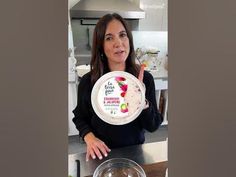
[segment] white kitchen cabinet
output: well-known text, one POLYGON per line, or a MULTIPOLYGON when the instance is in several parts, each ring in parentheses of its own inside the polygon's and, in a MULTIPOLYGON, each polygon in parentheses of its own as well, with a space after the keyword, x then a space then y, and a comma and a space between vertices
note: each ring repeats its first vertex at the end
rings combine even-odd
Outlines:
POLYGON ((163 117, 164 119, 162 125, 167 125, 168 123, 167 117, 168 103, 168 83, 167 78, 155 78, 154 80, 155 84, 156 96, 157 105, 160 105, 160 102, 161 92, 165 93, 164 94, 164 98, 163 113, 163 117))
POLYGON ((77 104, 77 86, 76 82, 69 82, 68 87, 68 134, 69 136, 74 135, 78 135, 79 133, 75 126, 75 124, 73 123, 72 119, 74 116, 73 112, 72 112, 75 108, 77 104))
POLYGON ((145 12, 145 19, 140 19, 139 22, 139 31, 167 31, 168 27, 167 18, 168 20, 168 0, 140 0, 140 8, 144 10, 145 12))

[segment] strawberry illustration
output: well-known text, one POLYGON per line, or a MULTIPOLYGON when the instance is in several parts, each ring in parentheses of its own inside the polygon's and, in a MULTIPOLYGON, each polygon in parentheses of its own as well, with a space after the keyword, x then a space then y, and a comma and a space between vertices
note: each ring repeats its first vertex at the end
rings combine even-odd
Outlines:
POLYGON ((127 92, 122 92, 121 95, 121 97, 124 97, 126 93, 127 92))
POLYGON ((122 91, 126 92, 128 88, 128 85, 126 84, 124 84, 121 86, 120 87, 122 91))
POLYGON ((116 79, 114 80, 119 81, 123 81, 127 80, 123 77, 118 76, 114 78, 116 79))

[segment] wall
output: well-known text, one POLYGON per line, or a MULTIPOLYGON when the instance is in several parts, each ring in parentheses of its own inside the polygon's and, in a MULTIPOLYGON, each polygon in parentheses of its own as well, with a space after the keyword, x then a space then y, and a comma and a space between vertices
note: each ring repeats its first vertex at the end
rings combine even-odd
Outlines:
POLYGON ((145 19, 141 19, 139 23, 139 30, 146 31, 167 31, 168 29, 168 16, 167 18, 168 12, 168 0, 140 0, 140 8, 144 10, 146 14, 145 15, 145 19))
POLYGON ((74 5, 80 1, 81 0, 68 0, 68 9, 69 9, 74 6, 74 5))
POLYGON ((165 57, 168 52, 168 32, 166 31, 134 31, 132 32, 133 36, 135 50, 137 48, 154 48, 159 50, 160 52, 158 56, 161 57, 165 57))

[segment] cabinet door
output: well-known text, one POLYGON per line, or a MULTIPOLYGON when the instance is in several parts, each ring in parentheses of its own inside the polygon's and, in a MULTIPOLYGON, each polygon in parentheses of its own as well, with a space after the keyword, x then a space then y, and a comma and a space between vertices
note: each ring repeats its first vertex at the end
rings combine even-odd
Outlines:
POLYGON ((79 133, 75 126, 75 125, 72 121, 72 119, 74 116, 73 112, 72 112, 75 108, 77 104, 77 87, 75 82, 72 82, 68 84, 68 134, 69 136, 74 135, 78 135, 79 133))
POLYGON ((145 19, 141 19, 139 22, 139 30, 142 31, 167 31, 167 18, 168 4, 168 0, 140 0, 140 8, 142 8, 145 12, 145 19))

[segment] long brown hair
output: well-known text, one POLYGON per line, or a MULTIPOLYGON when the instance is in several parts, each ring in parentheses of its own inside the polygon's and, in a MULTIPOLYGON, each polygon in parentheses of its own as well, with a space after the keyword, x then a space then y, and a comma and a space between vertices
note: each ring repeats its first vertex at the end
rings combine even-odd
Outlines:
POLYGON ((98 22, 94 30, 93 37, 93 41, 92 56, 90 64, 91 66, 91 80, 93 84, 105 73, 109 71, 108 63, 107 58, 104 52, 104 45, 103 47, 105 34, 108 23, 115 19, 120 21, 124 27, 126 31, 129 41, 130 48, 130 52, 127 59, 126 60, 126 72, 128 72, 132 74, 137 77, 138 75, 139 70, 139 66, 135 64, 135 54, 132 34, 126 22, 119 14, 115 13, 111 14, 107 14, 102 17, 98 22))

